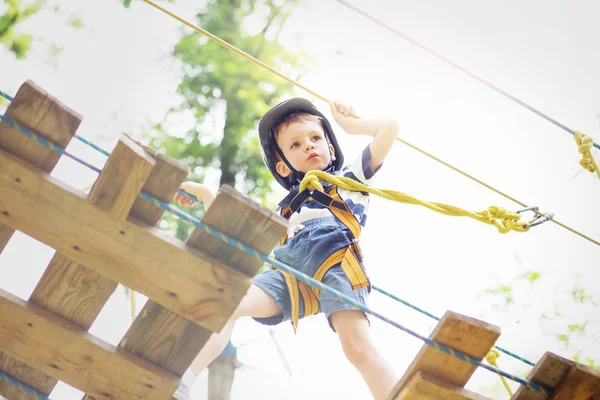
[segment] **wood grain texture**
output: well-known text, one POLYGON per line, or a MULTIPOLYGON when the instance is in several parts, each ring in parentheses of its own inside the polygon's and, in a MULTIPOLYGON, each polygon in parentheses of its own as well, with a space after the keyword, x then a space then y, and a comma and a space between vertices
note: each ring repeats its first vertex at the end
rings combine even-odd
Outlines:
MULTIPOLYGON (((500 328, 479 320, 448 311, 438 323, 429 338, 435 341, 474 358, 478 360, 482 360, 495 343, 500 334, 500 328)), ((465 385, 477 367, 445 353, 428 345, 424 344, 418 354, 410 365, 405 373, 393 390, 389 398, 395 400, 397 395, 416 372, 419 371, 435 377, 454 386, 461 387, 465 385)))
POLYGON ((77 326, 47 311, 0 290, 0 347, 10 356, 24 362, 41 372, 64 382, 96 398, 125 399, 167 399, 176 389, 179 379, 172 374, 96 338, 77 326))
POLYGON ((455 387, 432 376, 423 373, 419 371, 413 375, 397 396, 396 400, 489 400, 488 398, 467 390, 461 387, 455 387))
POLYGON ((517 390, 511 400, 543 400, 547 399, 558 400, 596 400, 595 398, 600 397, 600 371, 579 364, 550 352, 546 352, 528 375, 527 379, 554 391, 553 395, 549 397, 544 394, 522 386, 517 390))
POLYGON ((0 150, 0 191, 8 195, 0 197, 0 222, 18 229, 54 248, 72 260, 144 294, 163 306, 212 331, 220 331, 247 290, 250 281, 249 277, 193 249, 170 236, 138 221, 121 221, 89 204, 81 194, 12 155, 0 150))
MULTIPOLYGON (((82 120, 81 116, 47 93, 31 81, 27 81, 20 87, 6 111, 4 115, 25 126, 62 147, 66 147, 78 128, 82 120)), ((35 164, 46 172, 51 172, 60 158, 60 155, 4 124, 0 122, 0 146, 23 159, 35 164)), ((43 383, 49 379, 33 370, 29 372, 22 363, 13 360, 3 365, 2 370, 17 379, 22 381, 29 380, 33 375, 40 378, 30 382, 31 386, 45 393, 47 388, 43 383), (36 382, 40 382, 40 386, 36 386, 36 382)), ((22 393, 3 381, 0 385, 0 394, 17 400, 31 398, 26 394, 22 393)), ((14 232, 13 228, 0 224, 0 253, 4 249, 14 232)), ((0 353, 0 357, 9 358, 4 356, 0 353)))

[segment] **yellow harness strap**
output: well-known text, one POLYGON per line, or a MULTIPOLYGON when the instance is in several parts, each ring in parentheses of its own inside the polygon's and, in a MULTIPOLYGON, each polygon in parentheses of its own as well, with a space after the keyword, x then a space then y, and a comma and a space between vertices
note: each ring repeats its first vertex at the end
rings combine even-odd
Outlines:
MULTIPOLYGON (((361 229, 360 223, 339 195, 335 186, 331 186, 327 191, 332 200, 327 206, 334 216, 340 220, 350 231, 354 238, 353 242, 348 246, 333 253, 320 265, 313 275, 314 279, 321 282, 327 272, 334 266, 340 263, 354 290, 371 285, 361 265, 362 255, 358 241, 361 229), (338 207, 343 205, 343 209, 338 207)), ((300 310, 300 295, 304 304, 304 317, 318 313, 320 294, 319 288, 310 287, 287 272, 279 271, 283 274, 290 294, 292 319, 292 325, 295 333, 298 325, 300 310)), ((287 219, 294 213, 290 206, 281 210, 281 215, 287 219)), ((281 245, 285 244, 288 235, 284 234, 280 240, 281 245)))

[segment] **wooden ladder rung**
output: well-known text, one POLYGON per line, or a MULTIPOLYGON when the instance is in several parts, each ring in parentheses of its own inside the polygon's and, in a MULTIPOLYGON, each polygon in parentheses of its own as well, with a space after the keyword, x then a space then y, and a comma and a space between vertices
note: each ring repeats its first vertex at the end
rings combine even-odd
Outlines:
MULTIPOLYGON (((33 130, 41 136, 65 148, 74 135, 82 120, 81 116, 50 95, 34 83, 28 80, 20 87, 11 103, 6 110, 5 115, 21 125, 33 130)), ((34 139, 30 139, 4 123, 0 123, 0 147, 35 165, 45 172, 52 172, 61 155, 43 146, 34 139)), ((16 379, 25 383, 48 396, 54 386, 53 379, 0 352, 0 369, 16 379)), ((0 394, 16 400, 29 399, 31 396, 13 387, 6 382, 0 382, 0 394)), ((0 223, 0 254, 4 249, 14 232, 13 228, 0 223)))
MULTIPOLYGON (((574 362, 559 356, 553 353, 546 352, 528 375, 527 379, 533 382, 553 390, 552 399, 587 400, 600 400, 600 371, 574 362)), ((510 400, 542 400, 550 398, 544 394, 525 387, 521 386, 510 400)))
POLYGON ((396 397, 396 400, 491 400, 488 398, 460 387, 449 384, 441 380, 429 375, 418 371, 411 378, 404 386, 396 397))
MULTIPOLYGON (((181 375, 197 355, 212 332, 197 326, 193 326, 186 320, 150 301, 149 301, 121 342, 121 346, 175 373, 181 375)), ((254 202, 225 184, 217 194, 216 198, 203 217, 202 222, 233 237, 237 237, 246 244, 268 254, 287 230, 287 221, 254 202)), ((247 276, 245 284, 232 292, 236 299, 225 305, 223 325, 233 312, 249 288, 251 279, 262 265, 262 261, 226 244, 199 230, 195 230, 187 241, 187 245, 201 251, 238 270, 247 276)), ((206 308, 213 306, 207 302, 206 308)))
MULTIPOLYGON (((448 311, 438 323, 429 338, 437 342, 478 360, 482 360, 495 343, 500 334, 500 328, 479 320, 448 311)), ((424 343, 418 354, 410 365, 405 373, 393 390, 388 398, 392 400, 396 400, 398 395, 411 378, 419 371, 456 387, 462 387, 466 384, 477 367, 467 362, 445 353, 424 343)))

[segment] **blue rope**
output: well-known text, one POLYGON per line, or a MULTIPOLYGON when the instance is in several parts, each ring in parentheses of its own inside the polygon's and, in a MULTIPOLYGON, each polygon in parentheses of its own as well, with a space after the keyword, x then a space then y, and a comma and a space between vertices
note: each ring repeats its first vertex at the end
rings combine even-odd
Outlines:
MULTIPOLYGON (((366 18, 379 25, 390 32, 400 37, 423 50, 429 54, 439 59, 498 93, 517 103, 530 111, 543 118, 560 128, 573 135, 575 135, 575 131, 561 123, 507 92, 493 85, 493 84, 474 74, 447 58, 439 54, 402 33, 394 28, 357 7, 343 0, 335 0, 366 18)), ((600 144, 594 143, 595 148, 600 149, 600 144)))
MULTIPOLYGON (((13 120, 5 115, 0 115, 0 121, 15 129, 28 137, 36 140, 41 144, 62 155, 64 155, 89 168, 100 174, 102 170, 72 154, 62 147, 35 133, 25 126, 13 120)), ((84 138, 80 137, 80 140, 84 143, 101 152, 105 153, 109 156, 111 154, 84 138)), ((196 197, 178 188, 177 193, 182 195, 197 202, 201 202, 196 197)))
MULTIPOLYGON (((439 322, 440 318, 400 298, 374 285, 373 284, 373 289, 413 309, 439 322)), ((533 367, 536 365, 532 362, 522 357, 503 348, 498 346, 493 346, 498 350, 533 367)))
POLYGON ((99 173, 102 171, 100 169, 70 153, 60 146, 37 134, 21 124, 16 122, 10 118, 4 115, 0 115, 0 119, 1 121, 14 129, 30 138, 34 139, 41 144, 62 155, 64 155, 99 173))
MULTIPOLYGON (((3 121, 8 123, 11 127, 15 127, 19 131, 29 137, 33 137, 39 142, 43 144, 47 143, 54 146, 60 154, 64 154, 99 173, 102 171, 69 153, 62 147, 58 146, 25 127, 4 116, 0 115, 0 117, 3 121)), ((378 287, 373 286, 374 289, 387 296, 434 319, 439 321, 439 318, 416 306, 393 295, 378 287)), ((535 364, 528 360, 498 346, 495 346, 498 350, 515 358, 531 366, 535 366, 535 364)), ((178 192, 195 201, 199 201, 195 197, 179 189, 178 192)), ((86 140, 84 143, 88 143, 95 146, 93 143, 86 140)))
MULTIPOLYGON (((421 340, 430 346, 475 366, 483 368, 517 382, 531 389, 548 395, 552 395, 552 390, 525 379, 513 375, 491 365, 487 365, 476 359, 424 336, 400 324, 369 308, 338 291, 310 277, 280 261, 269 256, 210 226, 206 225, 198 219, 156 198, 142 190, 139 195, 149 202, 191 223, 204 232, 208 233, 224 242, 241 250, 248 254, 258 258, 267 263, 294 276, 303 282, 335 296, 341 301, 345 302, 421 340)), ((44 139, 41 143, 57 152, 62 148, 44 139)))
POLYGON ((24 392, 40 400, 51 400, 49 397, 29 386, 24 384, 11 376, 4 373, 4 372, 0 371, 0 379, 6 381, 10 384, 20 389, 24 392))

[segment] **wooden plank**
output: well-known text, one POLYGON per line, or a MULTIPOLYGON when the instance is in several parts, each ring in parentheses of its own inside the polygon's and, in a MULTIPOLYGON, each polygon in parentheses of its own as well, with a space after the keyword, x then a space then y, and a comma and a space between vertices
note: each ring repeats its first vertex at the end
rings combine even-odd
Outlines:
POLYGON ((560 400, 564 399, 575 400, 589 400, 594 398, 600 396, 600 371, 581 365, 552 353, 546 352, 528 375, 527 379, 545 387, 554 390, 553 396, 549 397, 543 394, 522 386, 517 391, 510 400, 536 400, 553 399, 560 400))
MULTIPOLYGON (((117 286, 116 282, 72 261, 62 254, 57 252, 52 259, 29 299, 31 303, 41 306, 88 331, 104 305, 117 286)), ((142 148, 124 136, 119 140, 88 197, 88 201, 97 207, 106 211, 118 219, 125 220, 129 211, 151 171, 155 161, 142 148)), ((29 386, 37 387, 36 381, 29 386)), ((49 379, 44 377, 45 382, 49 379)))
POLYGON ((83 391, 96 398, 125 399, 166 399, 175 391, 180 378, 140 358, 134 356, 96 338, 86 331, 42 308, 26 302, 0 290, 0 347, 11 356, 26 363, 41 372, 83 391))
POLYGON ((456 387, 427 374, 417 371, 402 389, 395 399, 400 400, 489 400, 488 398, 460 387, 456 387))
MULTIPOLYGON (((476 319, 448 311, 438 323, 429 338, 437 342, 477 359, 482 360, 495 343, 500 334, 500 328, 476 319)), ((391 393, 390 398, 394 399, 403 387, 417 371, 429 374, 455 386, 461 387, 465 385, 477 367, 445 353, 428 345, 424 344, 418 354, 391 393)))
MULTIPOLYGON (((5 115, 62 147, 66 147, 82 121, 82 117, 50 95, 28 79, 19 89, 13 100, 7 109, 5 115)), ((35 139, 31 139, 7 125, 2 123, 0 127, 0 147, 32 163, 47 172, 51 172, 61 156, 39 143, 35 139)))
MULTIPOLYGON (((209 331, 192 327, 186 320, 171 313, 154 303, 149 301, 124 338, 121 345, 133 353, 153 362, 170 371, 180 375, 187 369, 210 335, 209 331)), ((287 221, 259 205, 228 186, 223 186, 217 195, 215 200, 205 214, 202 221, 234 237, 240 237, 248 244, 267 254, 271 251, 287 228, 287 221)), ((240 269, 245 272, 256 274, 256 269, 262 264, 250 259, 231 252, 229 246, 224 247, 219 243, 208 243, 211 238, 193 233, 187 244, 192 247, 205 250, 229 265, 236 266, 235 261, 245 262, 240 269), (214 244, 218 249, 210 247, 214 244)))
MULTIPOLYGON (((56 253, 32 294, 30 301, 59 315, 87 330, 96 318, 104 305, 117 286, 116 282, 70 260, 61 253, 56 253)), ((126 219, 154 165, 154 159, 146 154, 144 150, 126 137, 121 137, 88 197, 88 202, 107 212, 118 220, 126 219)))
MULTIPOLYGON (((78 128, 82 120, 81 116, 50 95, 34 83, 28 80, 20 87, 11 103, 6 110, 5 115, 61 146, 66 147, 78 128)), ((35 139, 30 139, 3 123, 0 123, 0 148, 4 148, 23 159, 33 163, 46 172, 51 172, 61 156, 38 143, 35 139)), ((9 360, 3 365, 2 370, 19 380, 26 381, 30 378, 30 374, 39 377, 36 381, 41 383, 49 379, 34 371, 27 372, 23 365, 15 360, 9 360)), ((7 388, 5 383, 0 383, 0 393, 12 399, 24 399, 31 397, 17 390, 16 394, 14 387, 7 388)), ((11 227, 0 224, 0 252, 2 252, 14 232, 11 227)), ((32 386, 44 393, 44 385, 38 387, 32 383, 32 386)), ((9 359, 0 352, 0 357, 9 359)))
MULTIPOLYGON (((29 128, 44 137, 64 147, 68 144, 82 121, 82 117, 50 95, 31 81, 28 80, 20 87, 5 113, 6 116, 29 128)), ((59 159, 60 155, 38 143, 35 139, 30 139, 4 123, 0 123, 0 147, 34 164, 46 172, 51 172, 59 159)), ((0 253, 14 232, 11 228, 0 225, 0 253)))
MULTIPOLYGON (((54 379, 43 374, 24 363, 2 353, 0 356, 0 368, 4 371, 10 371, 10 376, 48 396, 54 387, 55 383, 54 379)), ((30 395, 22 391, 18 388, 3 380, 0 380, 0 394, 11 400, 36 400, 30 395)))
MULTIPOLYGON (((210 331, 193 326, 186 320, 149 301, 120 344, 133 353, 153 362, 181 376, 189 366, 210 336, 210 331)), ((268 254, 288 227, 286 220, 267 210, 228 186, 223 186, 201 220, 207 224, 234 237, 242 237, 248 245, 268 254)), ((221 246, 222 242, 211 241, 212 237, 207 237, 194 232, 187 243, 189 246, 203 250, 229 265, 237 266, 236 262, 243 262, 240 269, 249 274, 255 274, 257 269, 262 263, 232 252, 230 246, 221 246)))
POLYGON ((14 232, 15 231, 11 228, 3 225, 0 225, 0 253, 3 253, 2 252, 10 240, 14 232))
MULTIPOLYGON (((574 364, 574 362, 549 352, 546 352, 528 375, 526 379, 543 386, 552 389, 556 388, 561 380, 566 376, 568 372, 574 364)), ((522 386, 521 385, 510 400, 540 400, 547 399, 548 396, 522 386)))
POLYGON ((138 356, 143 358, 179 376, 183 374, 209 338, 212 332, 202 327, 197 325, 153 302, 148 301, 120 343, 119 346, 138 356))
MULTIPOLYGON (((187 246, 169 235, 135 221, 120 221, 91 205, 75 190, 0 149, 0 192, 6 195, 0 197, 0 222, 19 230, 52 247, 74 261, 84 265, 151 298, 156 302, 212 331, 220 331, 250 285, 251 278, 187 246)), ((231 218, 237 218, 236 212, 232 209, 231 218)))
MULTIPOLYGON (((224 233, 233 237, 238 237, 241 242, 257 249, 264 253, 268 254, 279 241, 282 235, 286 232, 288 222, 280 216, 266 209, 256 202, 244 196, 229 186, 223 185, 218 194, 219 203, 215 200, 202 218, 202 222, 215 228, 224 233)), ((197 229, 194 230, 187 243, 192 246, 214 257, 224 263, 250 276, 254 276, 263 264, 261 260, 225 243, 209 234, 197 229)))
POLYGON ((594 397, 600 396, 600 371, 580 364, 575 364, 570 370, 554 393, 552 397, 554 399, 588 400, 594 397))
MULTIPOLYGON (((153 149, 147 146, 141 145, 147 153, 156 160, 156 164, 143 188, 143 190, 160 200, 170 203, 176 191, 189 172, 189 168, 184 164, 157 152, 153 149)), ((135 218, 141 220, 150 225, 156 225, 164 213, 163 209, 148 202, 138 197, 135 202, 130 215, 135 218)))

